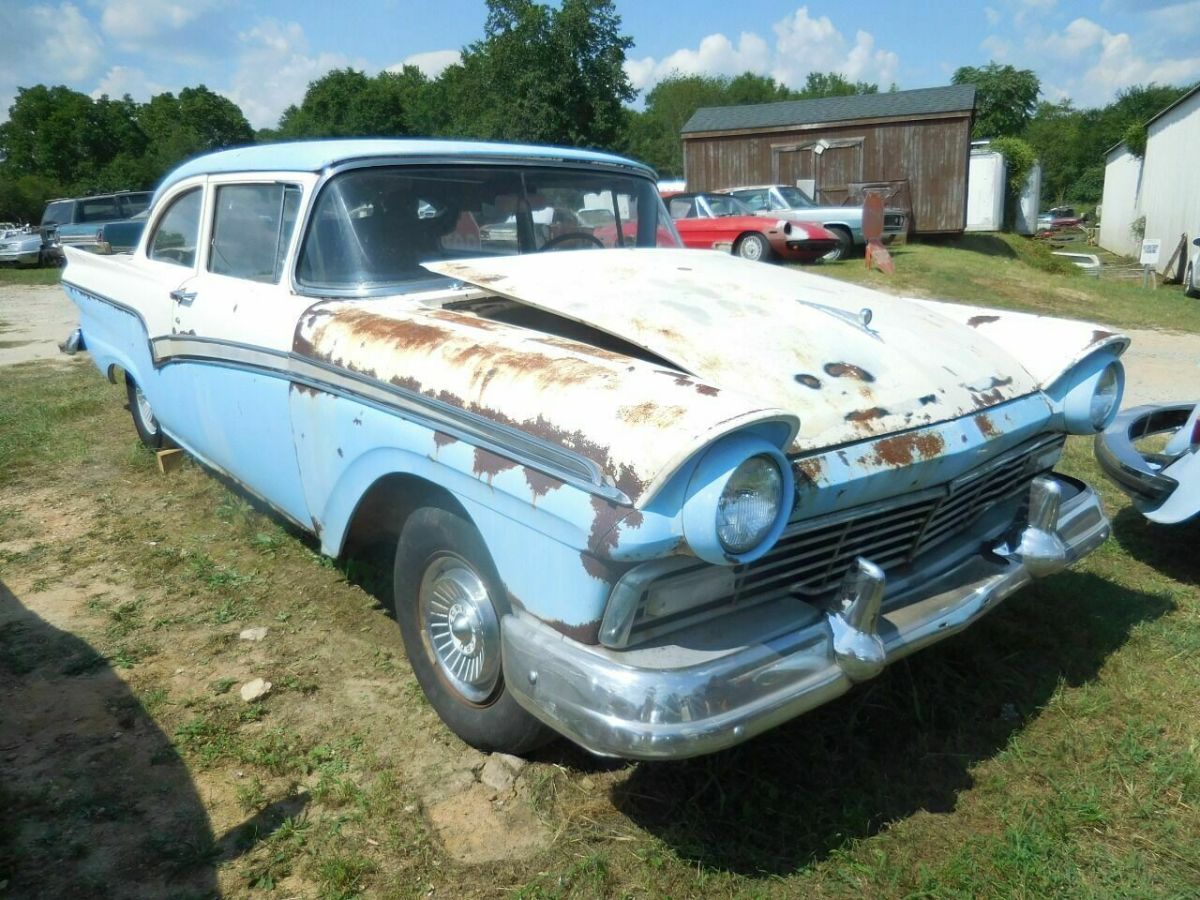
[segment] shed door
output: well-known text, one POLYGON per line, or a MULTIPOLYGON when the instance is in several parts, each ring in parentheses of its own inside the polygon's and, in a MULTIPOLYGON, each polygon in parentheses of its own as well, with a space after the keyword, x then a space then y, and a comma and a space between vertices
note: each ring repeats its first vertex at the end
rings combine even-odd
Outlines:
POLYGON ((794 185, 797 181, 815 179, 813 143, 801 145, 782 145, 772 147, 772 183, 794 185))
POLYGON ((817 155, 816 170, 818 202, 834 206, 841 206, 846 202, 849 192, 849 183, 863 180, 863 139, 852 139, 832 141, 817 155))

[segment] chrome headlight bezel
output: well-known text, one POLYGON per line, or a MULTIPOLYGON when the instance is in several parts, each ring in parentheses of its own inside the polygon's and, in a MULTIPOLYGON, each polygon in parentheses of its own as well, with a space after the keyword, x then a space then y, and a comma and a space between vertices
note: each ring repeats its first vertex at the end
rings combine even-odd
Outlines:
POLYGON ((1125 383, 1124 369, 1115 350, 1107 348, 1087 357, 1060 378, 1046 393, 1056 401, 1064 430, 1070 434, 1093 435, 1103 431, 1113 420, 1119 411, 1125 383))
POLYGON ((706 562, 722 565, 735 565, 750 562, 764 555, 779 538, 790 516, 794 497, 794 483, 789 462, 779 449, 756 435, 731 435, 712 445, 699 460, 689 480, 681 514, 681 522, 685 541, 695 555, 706 562), (747 473, 746 467, 760 467, 765 464, 773 466, 778 477, 770 479, 775 496, 771 500, 773 511, 769 525, 757 531, 754 542, 745 545, 728 546, 722 538, 720 523, 722 500, 735 476, 744 477, 747 473))

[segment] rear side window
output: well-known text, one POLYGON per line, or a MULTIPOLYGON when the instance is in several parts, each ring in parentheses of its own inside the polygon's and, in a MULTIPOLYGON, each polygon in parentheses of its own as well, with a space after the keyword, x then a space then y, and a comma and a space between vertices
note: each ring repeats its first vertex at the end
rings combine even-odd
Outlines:
POLYGON ((213 273, 265 283, 277 283, 281 276, 285 257, 297 216, 301 192, 299 186, 279 184, 243 184, 239 185, 222 185, 217 188, 209 269, 213 273))
POLYGON ((158 223, 149 250, 149 259, 189 267, 194 267, 201 212, 201 190, 197 186, 175 199, 158 223))
POLYGON ((125 218, 131 218, 147 209, 152 195, 149 193, 138 192, 118 196, 121 214, 125 218))
POLYGON ((121 218, 115 197, 109 196, 79 200, 79 212, 78 221, 84 223, 111 221, 121 218))

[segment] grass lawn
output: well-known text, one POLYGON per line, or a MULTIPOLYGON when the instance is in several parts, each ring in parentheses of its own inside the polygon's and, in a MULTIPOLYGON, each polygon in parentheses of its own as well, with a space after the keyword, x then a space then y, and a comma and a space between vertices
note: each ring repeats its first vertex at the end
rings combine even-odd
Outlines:
MULTIPOLYGON (((165 477, 135 440, 121 387, 107 384, 83 359, 6 368, 0 398, 0 863, 0 880, 14 896, 246 896, 274 887, 272 896, 599 897, 1194 897, 1200 868, 1200 529, 1151 529, 1099 475, 1087 440, 1072 439, 1063 468, 1098 485, 1114 518, 1115 538, 1076 568, 1021 591, 967 632, 902 662, 839 700, 733 750, 673 765, 598 761, 562 742, 546 749, 505 788, 487 786, 485 760, 445 731, 416 686, 395 627, 384 611, 386 577, 367 560, 333 563, 314 552, 314 542, 261 512, 190 461, 165 477), (255 676, 273 682, 267 697, 244 703, 238 688, 255 676), (263 641, 239 640, 241 628, 266 626, 263 641)), ((905 283, 934 260, 975 251, 914 245, 898 256, 905 283)), ((1021 262, 997 258, 998 284, 1021 262)))
POLYGON ((61 277, 62 271, 59 267, 18 267, 10 265, 0 266, 0 286, 11 284, 54 285, 58 283, 61 277))
MULTIPOLYGON (((891 249, 897 269, 893 275, 866 270, 861 257, 808 269, 829 276, 853 281, 895 294, 947 300, 1099 322, 1123 328, 1138 328, 1200 333, 1200 301, 1185 297, 1179 285, 1160 285, 1156 290, 1142 289, 1140 280, 1097 279, 1085 276, 1075 266, 1051 255, 1047 246, 1019 236, 970 234, 957 239, 910 243, 891 249)), ((1120 260, 1093 247, 1069 245, 1065 249, 1099 253, 1107 265, 1120 260)))

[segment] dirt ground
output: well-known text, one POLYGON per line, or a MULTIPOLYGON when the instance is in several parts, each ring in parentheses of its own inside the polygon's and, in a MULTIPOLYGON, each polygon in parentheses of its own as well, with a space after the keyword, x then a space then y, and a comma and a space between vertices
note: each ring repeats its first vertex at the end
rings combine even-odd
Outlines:
MULTIPOLYGON (((549 822, 535 812, 555 790, 573 790, 576 815, 588 817, 595 799, 651 786, 619 787, 629 771, 562 748, 534 764, 480 754, 449 736, 420 697, 395 628, 345 574, 320 561, 322 582, 313 584, 313 550, 255 511, 230 506, 218 482, 194 466, 155 482, 150 457, 130 451, 133 430, 118 403, 108 403, 96 424, 99 446, 43 490, 0 488, 0 805, 13 801, 4 774, 18 772, 38 789, 22 792, 29 827, 45 830, 20 839, 48 855, 45 882, 0 881, 0 896, 64 895, 84 884, 96 895, 165 896, 239 893, 245 886, 279 886, 282 896, 308 896, 316 879, 323 895, 342 896, 337 867, 303 877, 275 861, 288 852, 288 827, 302 837, 305 821, 335 821, 331 840, 363 851, 328 851, 350 874, 382 844, 395 859, 421 860, 423 878, 434 855, 457 865, 492 866, 470 893, 482 897, 518 883, 512 867, 544 851, 568 825, 549 822), (257 676, 274 682, 269 702, 243 704, 237 692, 257 676), (356 830, 355 808, 391 822, 387 835, 356 830), (103 836, 105 854, 88 853, 72 823, 103 836), (234 545, 255 547, 253 567, 229 550, 234 545), (339 745, 327 736, 350 732, 355 740, 339 745), (250 627, 266 630, 261 640, 242 635, 250 627)), ((0 290, 0 366, 50 359, 86 384, 100 381, 86 357, 66 358, 56 348, 78 319, 58 286, 2 286, 0 290)), ((1193 398, 1200 383, 1200 336, 1137 332, 1129 355, 1127 403, 1193 398)))

